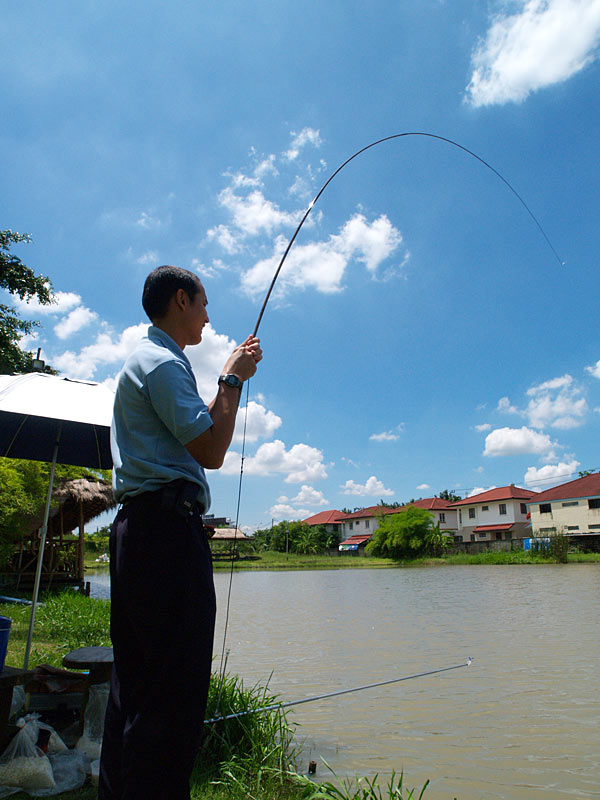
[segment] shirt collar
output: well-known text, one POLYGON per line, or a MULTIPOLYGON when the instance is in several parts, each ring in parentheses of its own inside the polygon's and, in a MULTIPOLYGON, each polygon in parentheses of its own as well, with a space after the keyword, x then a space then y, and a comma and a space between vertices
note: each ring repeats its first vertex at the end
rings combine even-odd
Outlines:
POLYGON ((148 338, 169 349, 172 353, 181 358, 189 365, 191 366, 189 360, 182 349, 179 346, 168 334, 157 326, 151 325, 148 330, 148 338))

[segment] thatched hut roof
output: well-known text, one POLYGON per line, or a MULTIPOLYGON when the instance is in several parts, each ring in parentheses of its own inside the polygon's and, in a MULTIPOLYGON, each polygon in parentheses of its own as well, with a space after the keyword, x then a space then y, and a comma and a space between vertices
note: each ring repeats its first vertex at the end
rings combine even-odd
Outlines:
POLYGON ((249 537, 245 535, 240 528, 215 528, 212 536, 209 535, 212 541, 241 541, 248 540, 249 537))
POLYGON ((53 492, 53 498, 58 499, 59 506, 53 516, 57 516, 62 508, 63 528, 65 532, 70 531, 79 526, 81 519, 85 524, 103 512, 115 507, 116 503, 111 485, 108 481, 101 479, 95 481, 84 478, 63 481, 53 492))
MULTIPOLYGON (((52 496, 53 503, 50 515, 50 524, 56 533, 61 529, 61 517, 63 533, 68 533, 79 528, 81 523, 85 524, 103 512, 115 507, 116 503, 111 485, 108 481, 102 479, 94 480, 83 478, 62 481, 54 487, 52 496)), ((32 520, 30 527, 33 532, 43 524, 43 508, 38 515, 32 520)))

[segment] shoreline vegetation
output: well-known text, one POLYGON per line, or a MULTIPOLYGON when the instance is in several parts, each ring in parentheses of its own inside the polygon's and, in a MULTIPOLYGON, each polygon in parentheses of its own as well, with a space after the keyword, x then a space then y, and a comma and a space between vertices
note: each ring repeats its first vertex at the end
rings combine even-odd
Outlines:
MULTIPOLYGON (((320 783, 295 771, 301 753, 295 741, 295 727, 284 708, 255 712, 259 709, 276 704, 279 698, 269 690, 268 685, 247 687, 239 676, 226 675, 222 683, 218 675, 213 675, 205 718, 210 719, 242 711, 254 712, 232 720, 221 720, 206 726, 204 740, 191 781, 191 800, 344 800, 415 800, 422 797, 425 787, 419 791, 407 789, 402 774, 392 776, 383 787, 378 786, 377 779, 358 778, 346 781, 337 779, 335 775, 320 783)), ((72 588, 45 594, 38 609, 31 658, 31 665, 44 664, 61 667, 63 655, 78 647, 110 644, 109 631, 110 601, 86 597, 72 588)), ((13 619, 6 660, 7 666, 20 666, 23 661, 30 611, 30 607, 0 603, 0 613, 13 619)), ((81 789, 59 795, 66 800, 95 800, 98 790, 88 782, 81 789)), ((31 795, 20 793, 11 796, 18 800, 25 800, 31 795)), ((319 771, 326 773, 326 764, 319 771)))
MULTIPOLYGON (((329 570, 346 569, 383 569, 469 565, 528 565, 557 563, 556 559, 528 551, 519 550, 504 552, 491 550, 482 553, 472 554, 459 553, 455 554, 446 554, 439 557, 421 557, 408 560, 398 560, 369 556, 332 555, 314 554, 306 555, 266 551, 256 554, 240 553, 240 557, 233 561, 233 570, 239 571, 329 570)), ((600 553, 588 553, 575 552, 567 554, 567 564, 584 563, 600 563, 600 553)), ((218 553, 213 563, 214 572, 231 571, 232 564, 229 554, 224 550, 218 553)), ((97 552, 86 552, 85 563, 86 570, 109 570, 109 562, 96 562, 97 552)))

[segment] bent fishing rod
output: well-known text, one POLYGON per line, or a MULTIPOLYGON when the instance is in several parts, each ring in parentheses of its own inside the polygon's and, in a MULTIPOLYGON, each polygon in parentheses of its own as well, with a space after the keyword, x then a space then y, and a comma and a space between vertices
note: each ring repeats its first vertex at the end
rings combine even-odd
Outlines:
MULTIPOLYGON (((427 132, 417 131, 411 131, 391 135, 379 139, 359 149, 343 162, 328 178, 311 201, 289 241, 281 257, 266 294, 253 333, 253 337, 257 335, 266 308, 282 268, 299 233, 313 208, 329 185, 346 166, 360 155, 373 148, 389 141, 401 139, 405 137, 422 137, 439 141, 458 149, 475 159, 489 170, 513 193, 535 224, 561 267, 565 265, 541 224, 521 195, 505 177, 493 166, 487 161, 465 146, 453 140, 443 136, 427 132)), ((224 658, 226 643, 233 571, 233 561, 232 561, 227 602, 226 618, 220 664, 221 681, 224 677, 224 658)), ((238 527, 244 460, 245 434, 245 422, 237 503, 236 532, 238 527)), ((249 395, 249 386, 247 386, 246 399, 246 419, 247 414, 249 395)))
POLYGON ((252 335, 256 336, 264 313, 269 300, 284 263, 300 231, 313 208, 327 187, 344 168, 353 160, 368 150, 389 141, 411 136, 424 137, 444 142, 461 150, 478 161, 498 177, 517 198, 537 227, 560 265, 565 265, 537 218, 519 193, 503 175, 487 161, 466 147, 455 141, 443 136, 426 132, 403 132, 379 139, 361 148, 348 158, 331 174, 310 203, 289 242, 282 256, 267 292, 252 335))
POLYGON ((252 714, 290 707, 321 700, 378 687, 442 673, 467 667, 471 665, 473 659, 470 656, 465 663, 459 664, 406 676, 399 677, 351 688, 343 689, 298 700, 281 703, 276 703, 265 706, 220 716, 205 720, 205 724, 210 724, 233 719, 252 714))

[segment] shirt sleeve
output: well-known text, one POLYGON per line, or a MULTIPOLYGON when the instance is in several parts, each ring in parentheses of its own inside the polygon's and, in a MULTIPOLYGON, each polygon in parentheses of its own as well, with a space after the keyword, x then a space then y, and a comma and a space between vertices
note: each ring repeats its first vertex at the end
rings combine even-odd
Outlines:
POLYGON ((146 382, 150 403, 159 418, 177 440, 184 446, 206 431, 213 423, 207 406, 199 396, 194 378, 180 361, 170 360, 159 365, 147 375, 146 382))

